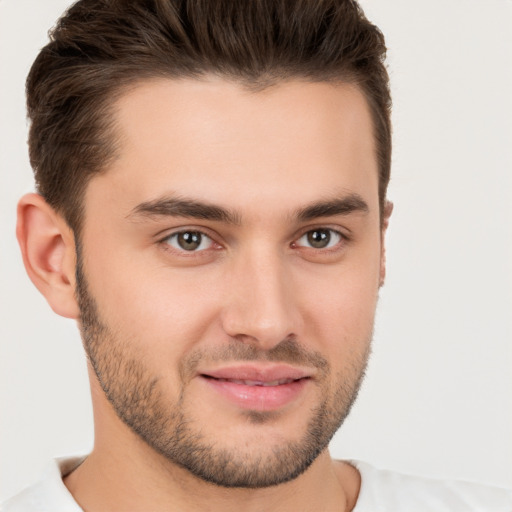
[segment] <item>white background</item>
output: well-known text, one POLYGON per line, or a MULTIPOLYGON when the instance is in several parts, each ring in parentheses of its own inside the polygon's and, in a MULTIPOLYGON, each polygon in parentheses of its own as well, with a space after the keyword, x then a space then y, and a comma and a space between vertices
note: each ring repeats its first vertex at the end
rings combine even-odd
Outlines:
MULTIPOLYGON (((390 196, 396 204, 388 239, 388 281, 381 294, 373 355, 367 379, 353 412, 331 445, 334 456, 363 459, 382 467, 440 477, 468 479, 512 487, 512 0, 362 0, 366 13, 386 33, 394 101, 395 150, 390 196)), ((27 155, 24 104, 24 79, 39 48, 45 44, 47 30, 70 2, 62 0, 0 0, 1 115, 0 150, 0 274, 0 373, 0 501, 34 479, 52 456, 87 452, 92 446, 92 420, 83 353, 75 324, 54 315, 25 276, 14 235, 16 198, 33 188, 27 155)))

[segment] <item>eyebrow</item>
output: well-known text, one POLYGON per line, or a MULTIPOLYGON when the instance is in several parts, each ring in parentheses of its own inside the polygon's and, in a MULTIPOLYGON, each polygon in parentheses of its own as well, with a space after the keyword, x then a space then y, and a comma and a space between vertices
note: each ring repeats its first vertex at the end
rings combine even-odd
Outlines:
MULTIPOLYGON (((197 219, 223 222, 237 225, 241 225, 241 215, 237 212, 213 204, 192 199, 176 197, 163 197, 154 200, 141 203, 131 210, 127 217, 140 217, 155 218, 168 216, 193 218, 197 219)), ((355 212, 368 213, 369 209, 368 204, 357 194, 353 193, 343 197, 317 201, 295 211, 293 218, 301 222, 311 221, 317 218, 342 215, 348 215, 355 212)))
POLYGON ((316 219, 316 218, 343 215, 348 215, 352 213, 368 213, 369 209, 368 205, 360 195, 353 193, 340 198, 336 198, 328 200, 315 202, 296 211, 295 216, 300 222, 310 221, 316 219))
POLYGON ((240 224, 240 217, 237 213, 216 205, 205 202, 184 198, 171 197, 165 197, 154 200, 141 203, 134 208, 128 215, 128 217, 148 217, 150 218, 168 216, 193 218, 203 220, 208 220, 224 222, 232 224, 240 224))

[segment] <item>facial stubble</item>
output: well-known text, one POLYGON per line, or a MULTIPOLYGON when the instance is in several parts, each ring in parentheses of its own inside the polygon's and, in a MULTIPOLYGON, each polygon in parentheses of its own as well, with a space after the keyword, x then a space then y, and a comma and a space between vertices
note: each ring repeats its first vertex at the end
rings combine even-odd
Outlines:
MULTIPOLYGON (((294 339, 286 339, 269 351, 262 351, 256 347, 233 340, 222 349, 207 353, 200 351, 193 352, 180 362, 179 374, 181 386, 176 400, 172 403, 164 393, 160 377, 154 375, 134 348, 113 331, 100 316, 96 302, 89 290, 83 266, 80 247, 77 247, 76 293, 80 309, 80 330, 86 352, 101 387, 119 418, 150 447, 171 462, 185 469, 200 479, 222 487, 261 488, 280 484, 296 478, 306 470, 326 447, 348 414, 356 398, 363 379, 370 351, 371 329, 366 339, 361 341, 365 349, 360 357, 336 376, 332 384, 330 364, 321 354, 306 350, 294 339), (187 410, 187 386, 188 378, 200 362, 206 360, 223 361, 277 361, 315 367, 319 376, 314 383, 319 387, 318 396, 322 397, 317 406, 303 413, 311 415, 301 440, 289 440, 272 447, 262 446, 248 454, 239 446, 226 447, 209 440, 187 410)), ((245 418, 250 424, 263 426, 270 422, 279 421, 279 413, 252 411, 245 411, 245 418)))

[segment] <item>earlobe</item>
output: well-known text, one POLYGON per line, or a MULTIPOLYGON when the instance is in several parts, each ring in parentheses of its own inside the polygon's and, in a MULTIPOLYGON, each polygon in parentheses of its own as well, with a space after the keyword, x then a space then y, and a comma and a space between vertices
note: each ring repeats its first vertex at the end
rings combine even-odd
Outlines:
POLYGON ((76 262, 75 245, 73 232, 62 217, 50 207, 39 194, 27 194, 21 198, 18 204, 17 236, 27 273, 34 284, 43 295, 53 310, 58 314, 65 317, 76 319, 79 315, 79 311, 75 296, 75 266, 76 262))
POLYGON ((381 251, 380 274, 379 285, 380 287, 384 285, 386 274, 386 255, 385 240, 385 236, 389 223, 390 218, 393 211, 394 206, 392 202, 386 201, 384 208, 383 215, 381 231, 381 251))

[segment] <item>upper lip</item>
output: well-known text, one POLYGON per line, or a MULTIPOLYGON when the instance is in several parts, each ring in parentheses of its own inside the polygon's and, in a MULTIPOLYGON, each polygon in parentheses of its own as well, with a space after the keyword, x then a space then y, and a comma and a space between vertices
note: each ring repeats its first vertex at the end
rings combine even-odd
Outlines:
POLYGON ((200 375, 217 379, 264 382, 270 382, 284 380, 297 380, 305 378, 309 378, 313 376, 313 370, 291 366, 286 364, 258 365, 253 365, 245 364, 243 365, 227 366, 209 370, 201 371, 200 375))

